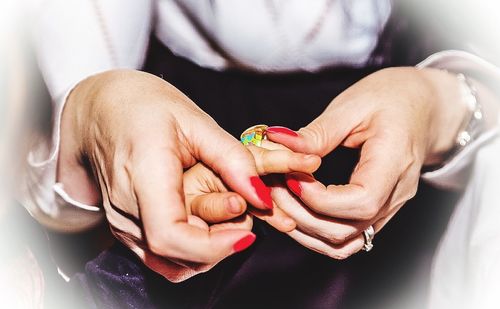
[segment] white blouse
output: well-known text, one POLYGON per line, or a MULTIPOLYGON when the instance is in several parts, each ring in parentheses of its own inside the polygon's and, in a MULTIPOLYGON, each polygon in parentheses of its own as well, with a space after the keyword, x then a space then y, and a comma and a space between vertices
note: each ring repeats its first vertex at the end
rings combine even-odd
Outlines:
POLYGON ((349 1, 321 0, 306 1, 300 0, 218 0, 214 1, 174 0, 53 0, 42 2, 39 10, 35 36, 39 62, 45 79, 53 97, 60 97, 72 85, 92 74, 113 68, 140 68, 143 63, 150 33, 154 29, 158 38, 176 54, 185 57, 202 66, 219 70, 230 67, 236 67, 267 72, 272 71, 293 71, 302 70, 313 71, 330 66, 343 64, 355 66, 361 66, 367 61, 390 14, 391 8, 390 1, 356 0, 349 1))
POLYGON ((111 69, 122 68, 140 69, 143 63, 150 35, 154 28, 157 38, 175 53, 205 67, 220 70, 235 68, 265 72, 313 71, 337 65, 363 66, 369 58, 390 15, 391 9, 390 1, 355 0, 351 1, 321 0, 310 1, 296 0, 191 1, 161 0, 51 0, 41 2, 35 13, 34 38, 38 62, 50 93, 54 99, 55 123, 52 140, 42 143, 30 153, 29 162, 33 168, 29 172, 22 196, 30 197, 23 202, 33 214, 46 224, 58 228, 79 230, 99 219, 95 212, 99 212, 99 207, 85 205, 74 200, 64 191, 63 184, 55 182, 59 139, 59 123, 66 93, 76 84, 88 76, 111 69), (85 216, 76 216, 75 212, 84 210, 85 216))

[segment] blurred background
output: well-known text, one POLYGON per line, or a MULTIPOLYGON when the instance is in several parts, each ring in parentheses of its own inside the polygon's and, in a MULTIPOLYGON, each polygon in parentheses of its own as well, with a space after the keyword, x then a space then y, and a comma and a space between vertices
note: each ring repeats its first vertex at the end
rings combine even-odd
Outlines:
MULTIPOLYGON (((39 307, 43 296, 42 288, 45 280, 37 266, 41 262, 35 259, 31 247, 26 244, 47 242, 44 237, 29 219, 16 219, 20 206, 16 203, 12 193, 16 186, 16 177, 22 168, 31 139, 50 134, 50 101, 37 67, 36 59, 30 47, 31 23, 36 17, 37 8, 51 0, 0 0, 0 240, 0 306, 4 308, 26 307, 31 308, 39 307)), ((422 1, 401 0, 414 19, 418 21, 426 35, 456 42, 489 61, 500 66, 500 0, 448 0, 422 1)), ((96 252, 96 248, 88 249, 85 244, 69 244, 72 254, 65 258, 69 269, 76 269, 81 266, 78 260, 84 260, 96 252)), ((55 234, 54 238, 60 238, 67 246, 66 236, 55 234)), ((88 233, 83 238, 92 240, 95 234, 88 233)), ((50 264, 52 261, 42 261, 50 264)))

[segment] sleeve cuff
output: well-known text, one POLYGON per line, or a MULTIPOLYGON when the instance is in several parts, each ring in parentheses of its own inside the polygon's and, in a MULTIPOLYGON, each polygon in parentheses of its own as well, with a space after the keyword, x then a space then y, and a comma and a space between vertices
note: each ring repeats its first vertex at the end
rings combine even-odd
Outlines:
MULTIPOLYGON (((438 187, 449 189, 458 189, 463 188, 467 181, 469 169, 478 150, 484 145, 489 142, 499 134, 498 128, 484 132, 473 142, 451 159, 443 166, 436 170, 421 174, 422 179, 438 187)), ((417 68, 436 68, 458 73, 466 72, 472 74, 480 80, 490 84, 493 81, 500 81, 500 69, 494 65, 472 54, 462 51, 452 50, 435 53, 417 65, 417 68)))
POLYGON ((55 101, 54 108, 54 120, 51 140, 44 140, 38 143, 29 153, 27 159, 27 169, 22 178, 20 192, 21 203, 25 206, 32 216, 45 226, 61 231, 77 231, 84 230, 98 223, 102 218, 102 213, 100 207, 81 203, 71 198, 65 191, 62 183, 57 183, 57 163, 59 151, 61 130, 61 121, 62 115, 67 99, 76 85, 75 84, 66 91, 64 95, 55 101))

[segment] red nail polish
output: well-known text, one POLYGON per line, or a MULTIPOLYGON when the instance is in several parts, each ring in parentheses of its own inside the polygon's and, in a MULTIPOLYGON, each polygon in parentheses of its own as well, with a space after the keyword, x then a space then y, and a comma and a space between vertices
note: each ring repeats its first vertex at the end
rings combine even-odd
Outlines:
POLYGON ((233 245, 233 250, 236 252, 240 252, 244 250, 254 243, 256 237, 254 234, 250 234, 242 238, 233 245))
POLYGON ((286 135, 297 137, 298 135, 296 132, 288 128, 280 126, 273 126, 268 128, 267 128, 266 132, 269 133, 285 134, 286 135))
POLYGON ((300 182, 293 178, 289 177, 287 177, 286 182, 288 187, 293 193, 299 197, 301 197, 302 192, 302 188, 300 184, 300 182))
POLYGON ((259 198, 264 204, 267 208, 272 209, 273 209, 273 204, 271 194, 271 189, 267 187, 261 179, 257 176, 252 176, 254 177, 250 177, 250 180, 251 184, 254 188, 259 198))

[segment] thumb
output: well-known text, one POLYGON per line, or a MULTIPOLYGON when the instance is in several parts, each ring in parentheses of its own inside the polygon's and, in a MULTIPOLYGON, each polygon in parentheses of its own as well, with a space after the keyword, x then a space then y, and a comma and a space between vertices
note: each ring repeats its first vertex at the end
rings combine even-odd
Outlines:
POLYGON ((267 134, 269 140, 283 145, 295 152, 310 154, 315 154, 324 157, 343 142, 357 124, 354 119, 346 116, 340 117, 336 117, 336 112, 327 110, 305 127, 295 131, 284 127, 276 126, 268 127, 267 134))
POLYGON ((244 213, 246 209, 246 203, 244 199, 235 193, 231 192, 213 193, 209 193, 198 196, 191 201, 191 213, 208 223, 219 223, 233 219, 244 213))

